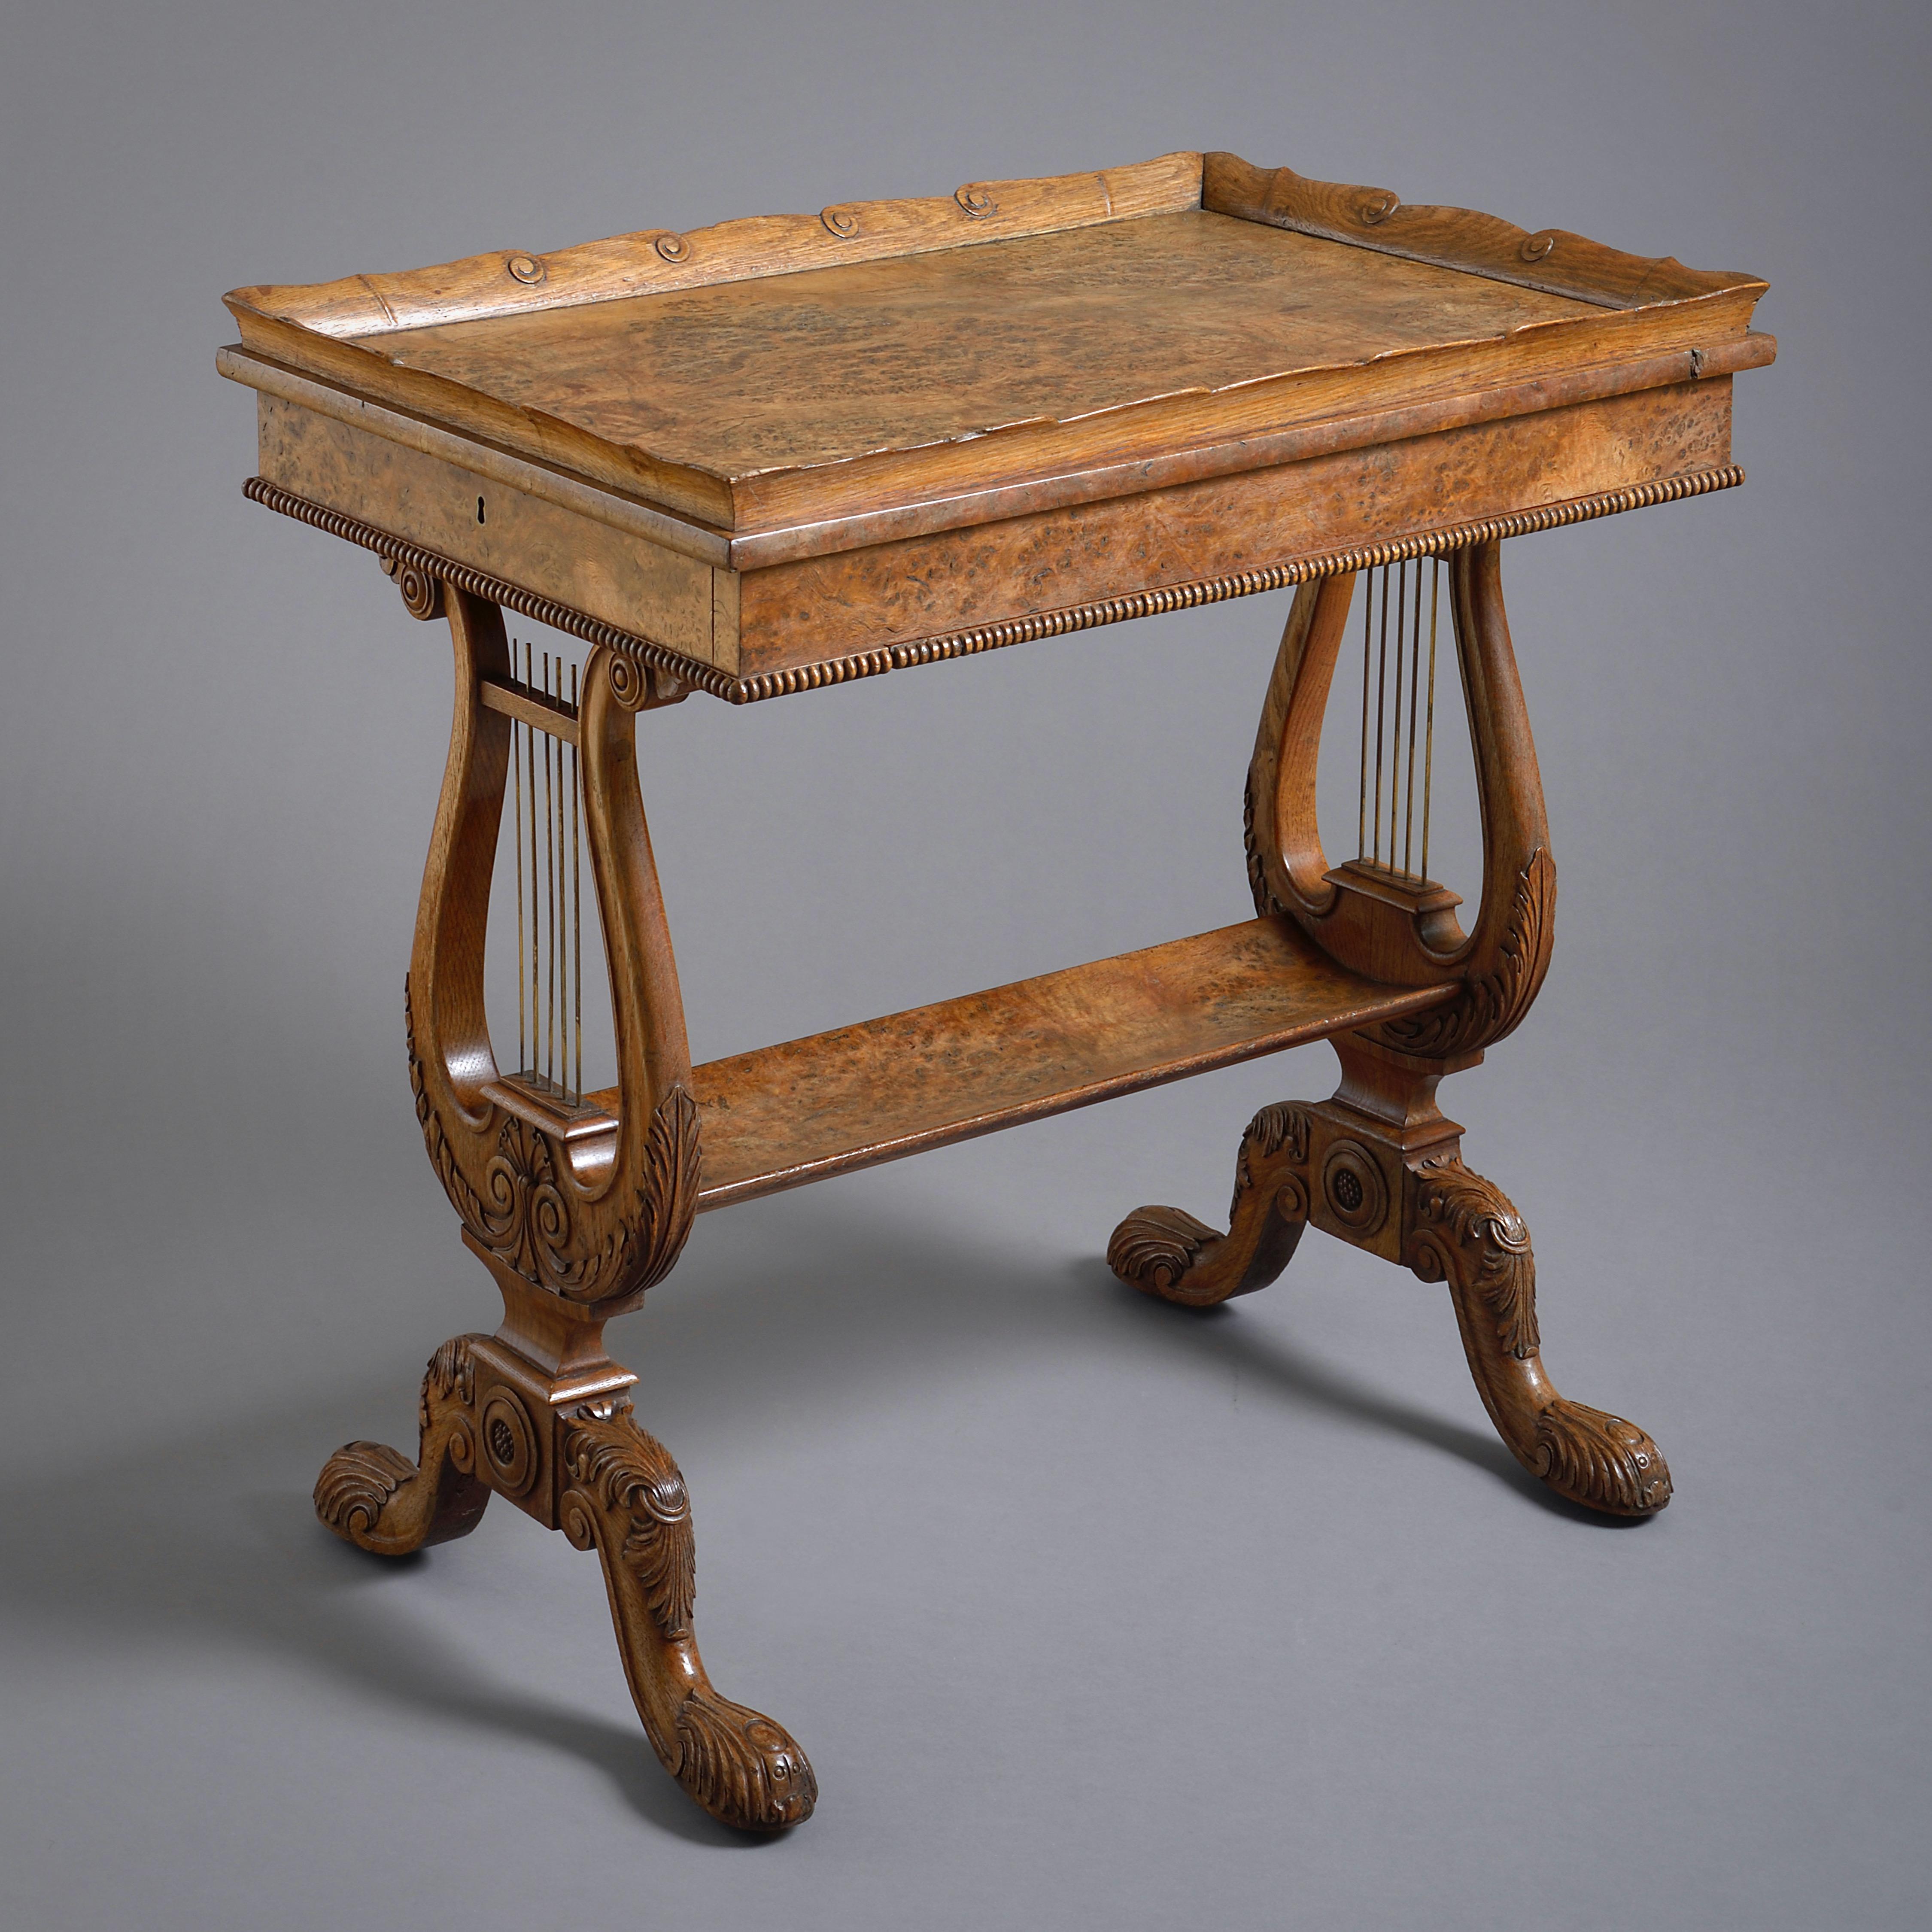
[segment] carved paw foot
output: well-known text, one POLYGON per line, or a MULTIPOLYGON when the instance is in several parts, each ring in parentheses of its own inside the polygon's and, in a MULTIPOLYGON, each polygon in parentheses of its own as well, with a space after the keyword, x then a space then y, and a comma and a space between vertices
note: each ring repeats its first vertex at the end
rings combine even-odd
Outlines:
POLYGON ((1560 1494, 1589 1508, 1634 1517, 1653 1514, 1667 1504, 1672 1491, 1668 1465, 1646 1432, 1622 1418, 1558 1397, 1538 1414, 1532 1454, 1525 1459, 1531 1469, 1560 1494))
POLYGON ((1182 1210, 1160 1206, 1142 1207, 1116 1228, 1108 1244, 1108 1263, 1117 1276, 1144 1292, 1183 1306, 1207 1306, 1266 1286, 1280 1275, 1294 1252, 1309 1213, 1306 1168, 1310 1142, 1310 1116, 1302 1107, 1280 1104, 1261 1109, 1246 1129, 1238 1154, 1229 1232, 1225 1237, 1182 1210))
POLYGON ((746 1831, 776 1831, 801 1822, 812 1814, 818 1795, 815 1776, 802 1751, 782 1726, 760 1713, 723 1698, 707 1686, 694 1691, 678 1709, 675 1724, 680 1756, 675 1775, 700 1808, 725 1824, 746 1831))
POLYGON ((476 1526, 487 1505, 490 1492, 475 1473, 474 1438, 469 1411, 475 1388, 467 1337, 444 1344, 428 1365, 420 1402, 421 1444, 418 1463, 383 1444, 353 1442, 337 1451, 326 1464, 315 1485, 313 1499, 319 1519, 337 1535, 376 1554, 400 1555, 466 1534, 476 1526))

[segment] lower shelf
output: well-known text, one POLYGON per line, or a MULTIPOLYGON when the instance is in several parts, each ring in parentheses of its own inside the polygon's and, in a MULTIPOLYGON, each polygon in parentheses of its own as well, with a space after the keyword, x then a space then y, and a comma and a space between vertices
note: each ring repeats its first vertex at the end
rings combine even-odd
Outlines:
POLYGON ((1287 919, 1264 918, 699 1066, 692 1077, 701 1120, 702 1212, 1054 1114, 1427 1007, 1451 995, 1454 988, 1381 987, 1334 965, 1287 919))

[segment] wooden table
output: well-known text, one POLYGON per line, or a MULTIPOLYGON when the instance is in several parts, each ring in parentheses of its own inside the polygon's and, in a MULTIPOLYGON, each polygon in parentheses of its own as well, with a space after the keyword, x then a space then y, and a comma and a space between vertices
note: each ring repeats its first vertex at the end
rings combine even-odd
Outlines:
POLYGON ((446 617, 455 649, 455 716, 406 988, 408 1061, 427 1153, 505 1306, 499 1330, 452 1340, 428 1366, 417 1459, 358 1442, 331 1458, 315 1490, 322 1520, 365 1549, 393 1555, 467 1532, 495 1492, 600 1556, 627 1674, 651 1744, 700 1805, 734 1826, 772 1829, 809 1815, 816 1780, 788 1732, 713 1690, 694 1645, 692 1519, 676 1466, 638 1425, 602 1332, 672 1268, 696 1214, 1324 1036, 1342 1062, 1331 1100, 1264 1108, 1241 1138, 1229 1232, 1162 1206, 1129 1214, 1108 1250, 1116 1274, 1154 1295, 1204 1306, 1271 1282, 1310 1223, 1449 1286, 1472 1373, 1498 1432, 1524 1466, 1577 1504, 1628 1516, 1662 1508, 1671 1480, 1642 1429, 1558 1396, 1541 1366, 1529 1240, 1507 1197, 1468 1167, 1435 1090, 1520 1022, 1549 966, 1556 882, 1539 776, 1499 588, 1502 538, 1730 486, 1732 375, 1775 353, 1748 323, 1762 282, 1621 254, 1580 237, 1192 152, 1097 174, 967 185, 948 200, 862 203, 313 286, 248 288, 226 298, 242 333, 218 366, 259 393, 259 502, 375 551, 417 618, 446 617), (635 718, 703 692, 736 704, 1286 585, 1298 586, 1261 715, 1244 828, 1256 918, 1222 930, 694 1068, 637 777, 635 718), (1484 878, 1472 918, 1430 873, 1436 670, 1452 652, 1460 674, 1481 802, 1484 878), (1360 640, 1359 850, 1331 864, 1316 826, 1316 758, 1339 660, 1349 737, 1360 640), (616 1085, 584 1090, 580 868, 587 854, 608 968, 616 1085), (485 938, 517 962, 518 1068, 504 1072, 484 1012, 485 938), (581 640, 581 664, 518 656, 506 610, 581 640), (487 932, 493 878, 514 848, 515 932, 487 932))

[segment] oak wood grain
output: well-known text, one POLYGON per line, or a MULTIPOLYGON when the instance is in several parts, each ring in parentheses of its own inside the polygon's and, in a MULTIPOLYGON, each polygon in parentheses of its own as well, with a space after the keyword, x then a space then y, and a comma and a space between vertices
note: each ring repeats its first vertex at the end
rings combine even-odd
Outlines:
POLYGON ((1265 171, 1223 152, 1203 155, 1202 208, 1333 241, 1613 308, 1634 308, 1729 291, 1763 291, 1763 282, 1741 272, 1691 270, 1672 257, 1646 257, 1625 253, 1568 231, 1546 228, 1532 233, 1497 217, 1456 207, 1406 205, 1390 190, 1314 180, 1285 167, 1265 171))
POLYGON ((631 633, 640 633, 696 662, 736 668, 736 626, 719 635, 714 566, 634 531, 469 468, 266 392, 257 397, 260 472, 269 482, 327 508, 373 520, 412 543, 535 591, 631 633))
POLYGON ((1730 380, 1722 377, 1507 418, 1103 501, 1042 508, 1035 514, 800 560, 741 575, 738 661, 741 676, 766 674, 814 660, 966 629, 1072 604, 1266 568, 1286 561, 1722 466, 1730 460, 1730 380))
POLYGON ((1379 988, 1331 964, 1286 920, 1262 919, 705 1064, 693 1070, 704 1149, 700 1212, 1167 1082, 1426 1006, 1443 997, 1441 989, 1379 988))
POLYGON ((865 519, 917 511, 929 527, 1016 513, 1002 491, 1127 489, 1136 463, 1240 464, 1243 445, 1329 422, 1678 354, 1710 357, 1744 335, 1762 282, 1628 256, 1550 230, 1536 236, 1468 211, 1398 208, 1370 224, 1347 215, 1350 198, 1391 199, 1225 160, 1211 208, 1185 192, 1184 158, 1168 158, 1138 196, 1116 191, 1128 171, 989 189, 998 208, 1058 209, 1004 228, 970 194, 888 218, 878 203, 850 236, 821 218, 814 239, 752 224, 701 273, 699 248, 667 263, 662 231, 624 244, 657 264, 634 274, 520 280, 535 257, 476 257, 500 287, 486 301, 452 270, 424 271, 416 297, 375 278, 316 289, 238 291, 230 300, 253 358, 224 372, 251 381, 276 362, 404 415, 735 538, 782 537, 792 555, 910 533, 867 527, 865 519), (853 253, 860 230, 880 244, 853 253))

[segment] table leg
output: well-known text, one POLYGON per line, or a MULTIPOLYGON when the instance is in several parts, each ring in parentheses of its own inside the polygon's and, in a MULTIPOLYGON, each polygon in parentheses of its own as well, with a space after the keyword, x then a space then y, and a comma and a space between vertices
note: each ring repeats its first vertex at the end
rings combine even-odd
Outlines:
POLYGON ((1308 1222, 1450 1287, 1472 1373, 1497 1430, 1522 1465, 1571 1500, 1616 1515, 1648 1515, 1668 1502, 1671 1479, 1654 1442, 1634 1424, 1561 1397, 1541 1368, 1530 1244, 1520 1216, 1498 1189, 1461 1164, 1459 1129, 1437 1110, 1434 1090, 1443 1075, 1473 1066, 1524 1018, 1548 970, 1556 884, 1538 769, 1502 603, 1498 543, 1414 564, 1397 580, 1391 659, 1389 573, 1383 573, 1381 628, 1363 622, 1362 848, 1355 860, 1330 867, 1316 822, 1316 766, 1324 717, 1355 588, 1345 576, 1306 584, 1295 598, 1265 700, 1246 796, 1250 880, 1258 911, 1292 918, 1334 958, 1383 982, 1444 988, 1438 1004, 1334 1042, 1342 1062, 1342 1085, 1328 1103, 1264 1108, 1243 1136, 1228 1232, 1225 1235, 1177 1208, 1143 1208, 1114 1231, 1108 1260, 1120 1277, 1163 1299, 1200 1307, 1266 1286, 1286 1268, 1308 1222), (1413 868, 1416 762, 1426 638, 1429 747, 1432 748, 1438 572, 1448 578, 1456 651, 1468 711, 1483 823, 1484 877, 1476 921, 1466 936, 1454 914, 1457 897, 1427 877, 1430 756, 1422 758, 1420 866, 1413 868))
POLYGON ((776 1720, 722 1696, 711 1684, 698 1651, 691 1622, 694 1587, 694 1543, 682 1476, 664 1448, 622 1412, 607 1417, 583 1416, 564 1426, 560 1451, 568 1483, 561 1503, 561 1528, 575 1547, 598 1552, 628 1682, 645 1730, 661 1760, 704 1810, 730 1826, 756 1832, 784 1828, 809 1816, 817 1801, 816 1778, 801 1748, 776 1720))
POLYGON ((676 1464, 631 1414, 632 1374, 608 1359, 601 1339, 607 1319, 635 1307, 677 1259, 694 1214, 700 1180, 699 1130, 676 976, 638 791, 632 715, 652 698, 640 668, 602 646, 590 654, 580 706, 547 704, 518 684, 497 608, 451 586, 404 583, 405 602, 418 616, 447 616, 456 655, 452 742, 425 875, 404 1006, 411 1082, 427 1154, 463 1225, 463 1238, 496 1282, 506 1313, 497 1334, 460 1336, 436 1351, 423 1386, 418 1461, 379 1444, 352 1442, 329 1460, 314 1491, 317 1514, 337 1534, 377 1554, 397 1555, 468 1532, 495 1492, 600 1558, 624 1670, 646 1732, 659 1759, 700 1807, 727 1825, 753 1832, 782 1829, 810 1816, 818 1792, 810 1763, 782 1726, 718 1694, 707 1676, 692 1629, 696 1563, 688 1499, 676 1464), (499 1072, 484 1013, 482 952, 511 745, 504 701, 534 714, 581 752, 584 821, 610 967, 619 1094, 614 1114, 585 1107, 580 1096, 499 1072))
POLYGON ((1203 1308, 1268 1286, 1286 1267, 1308 1222, 1450 1287, 1470 1369, 1497 1432, 1523 1467, 1572 1502, 1610 1514, 1638 1517, 1661 1510, 1672 1494, 1670 1472, 1653 1441, 1633 1423, 1562 1397, 1541 1364, 1532 1252, 1522 1219, 1499 1188, 1462 1163, 1459 1129, 1435 1109, 1432 1093, 1441 1069, 1359 1039, 1337 1041, 1345 1076, 1336 1097, 1324 1104, 1269 1106, 1256 1114, 1241 1138, 1228 1232, 1225 1235, 1178 1208, 1144 1207, 1121 1222, 1110 1241, 1108 1260, 1117 1276, 1145 1292, 1184 1306, 1203 1308))
POLYGON ((500 1492, 601 1559, 624 1670, 648 1738, 660 1760, 703 1809, 728 1825, 752 1832, 781 1829, 808 1817, 816 1802, 816 1780, 802 1750, 776 1721, 720 1696, 709 1680, 692 1630, 696 1553, 688 1498, 681 1474, 664 1448, 636 1424, 622 1396, 540 1405, 532 1398, 560 1382, 496 1339, 471 1334, 444 1343, 431 1360, 422 1390, 421 1448, 416 1464, 385 1444, 351 1442, 328 1460, 315 1486, 319 1517, 344 1539, 379 1555, 398 1556, 467 1533, 480 1519, 492 1492, 500 1492))

